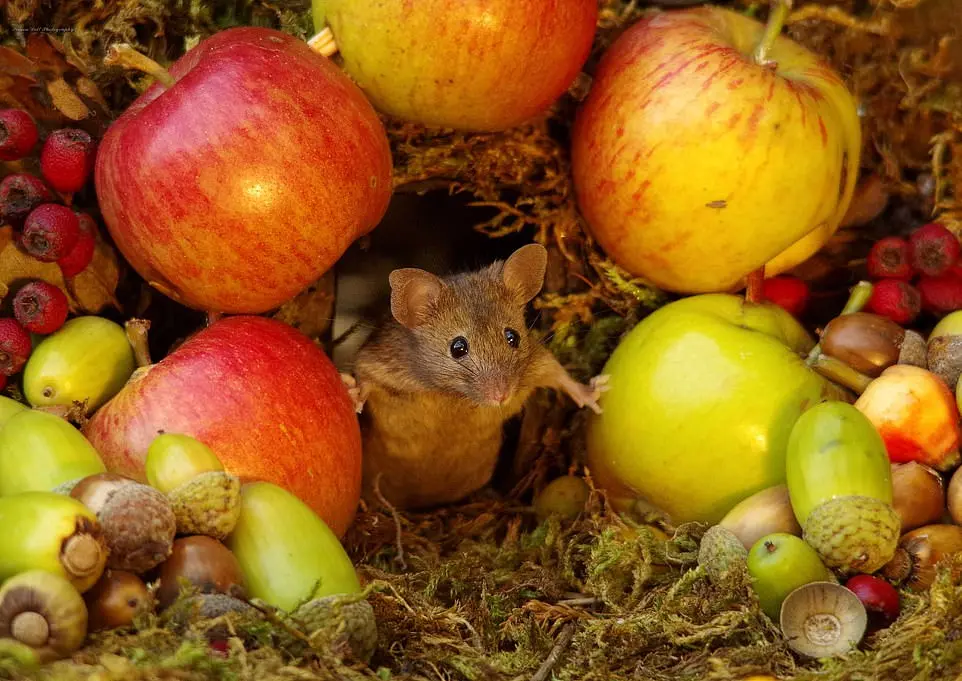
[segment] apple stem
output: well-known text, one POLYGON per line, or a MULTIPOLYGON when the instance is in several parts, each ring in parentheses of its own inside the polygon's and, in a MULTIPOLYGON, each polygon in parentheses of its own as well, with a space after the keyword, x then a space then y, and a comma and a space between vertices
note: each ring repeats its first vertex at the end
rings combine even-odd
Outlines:
POLYGON ((748 275, 746 281, 746 291, 745 298, 747 302, 756 304, 762 301, 763 297, 764 271, 764 265, 748 275))
POLYGON ((785 22, 792 8, 793 0, 774 0, 774 6, 770 12, 764 32, 754 52, 753 58, 756 63, 763 66, 773 64, 768 59, 768 54, 781 32, 785 22))
POLYGON ((843 362, 827 355, 819 354, 810 365, 815 370, 823 376, 851 390, 860 396, 873 379, 857 371, 843 362))
POLYGON ((206 317, 206 326, 209 327, 222 318, 223 313, 216 311, 208 311, 206 317))
POLYGON ((150 320, 137 319, 130 319, 125 324, 125 332, 134 352, 136 364, 140 368, 149 366, 151 362, 148 340, 148 331, 150 327, 150 320))
MULTIPOLYGON (((839 316, 851 314, 861 311, 868 304, 873 292, 873 286, 871 282, 862 280, 851 289, 849 297, 839 316)), ((809 353, 806 359, 806 363, 810 366, 814 366, 817 359, 821 354, 821 348, 820 343, 815 345, 809 353)))
POLYGON ((128 43, 110 45, 103 62, 107 67, 116 65, 140 71, 151 76, 165 87, 169 88, 176 82, 169 71, 153 60, 137 51, 128 43))
POLYGON ((325 27, 319 32, 307 40, 307 44, 313 50, 324 56, 329 58, 338 52, 338 47, 332 31, 330 27, 325 27))

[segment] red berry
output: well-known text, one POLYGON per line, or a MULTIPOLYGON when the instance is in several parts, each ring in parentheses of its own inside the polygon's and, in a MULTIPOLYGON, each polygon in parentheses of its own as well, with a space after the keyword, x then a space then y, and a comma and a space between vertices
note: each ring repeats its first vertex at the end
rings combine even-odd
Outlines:
POLYGON ((53 262, 67 255, 75 246, 80 237, 79 219, 71 209, 58 204, 46 203, 37 207, 27 216, 21 237, 21 244, 30 255, 43 262, 53 262))
POLYGON ((40 178, 26 173, 16 173, 6 176, 0 183, 0 222, 11 224, 19 227, 31 211, 42 203, 53 201, 54 197, 40 178))
POLYGON ((845 585, 849 590, 856 594, 865 607, 869 616, 871 628, 876 629, 889 626, 898 619, 900 611, 900 598, 898 593, 892 585, 878 577, 862 574, 850 578, 845 585))
POLYGON ((876 241, 869 252, 867 263, 867 269, 869 276, 875 279, 897 279, 909 281, 915 273, 911 264, 909 241, 897 236, 889 236, 876 241))
POLYGON ((80 234, 77 242, 73 249, 66 256, 56 261, 64 277, 69 278, 74 277, 87 268, 93 258, 96 245, 96 225, 92 217, 85 213, 77 213, 80 229, 80 234))
POLYGON ((0 318, 0 374, 10 376, 20 371, 25 364, 32 350, 30 334, 14 317, 0 318))
POLYGON ((2 109, 0 113, 0 161, 16 161, 28 155, 38 140, 38 130, 36 124, 30 114, 20 109, 2 109))
POLYGON ((795 317, 801 316, 806 308, 809 297, 809 287, 805 281, 796 277, 788 276, 777 276, 772 278, 765 279, 763 283, 762 294, 763 299, 771 302, 783 308, 795 317))
POLYGON ((69 309, 69 304, 66 295, 57 287, 45 281, 35 280, 23 286, 15 295, 12 303, 15 317, 27 331, 38 334, 50 334, 62 327, 66 320, 69 309))
POLYGON ((40 157, 41 171, 45 179, 57 190, 64 193, 79 191, 85 184, 93 168, 95 156, 95 143, 88 133, 79 129, 65 128, 52 132, 45 141, 40 157))
POLYGON ((960 251, 960 242, 953 233, 939 223, 929 223, 917 229, 910 235, 909 240, 911 263, 914 269, 921 274, 931 276, 939 276, 948 272, 959 259, 960 251))
POLYGON ((916 285, 921 296, 923 309, 934 314, 939 315, 962 309, 962 276, 951 272, 937 277, 921 276, 916 285))
POLYGON ((874 283, 872 295, 867 305, 869 310, 879 315, 887 317, 896 323, 904 326, 914 321, 921 311, 921 296, 919 290, 907 282, 894 279, 884 279, 874 283))
POLYGON ((209 649, 212 654, 219 657, 229 657, 229 649, 228 642, 223 639, 216 639, 209 642, 209 649))

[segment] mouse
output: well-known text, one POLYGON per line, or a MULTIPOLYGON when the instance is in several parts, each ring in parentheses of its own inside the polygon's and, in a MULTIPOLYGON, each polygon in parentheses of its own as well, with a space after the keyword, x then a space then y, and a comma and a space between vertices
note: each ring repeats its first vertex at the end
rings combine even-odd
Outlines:
POLYGON ((441 276, 416 268, 399 268, 389 272, 390 312, 359 348, 349 371, 340 372, 359 416, 362 439, 362 497, 375 500, 375 481, 379 495, 397 509, 420 509, 458 503, 490 482, 501 451, 504 423, 520 413, 528 397, 540 387, 563 391, 578 407, 601 413, 599 398, 607 388, 608 376, 598 374, 587 385, 574 379, 525 322, 526 307, 544 287, 548 251, 539 243, 530 243, 480 269, 441 276))

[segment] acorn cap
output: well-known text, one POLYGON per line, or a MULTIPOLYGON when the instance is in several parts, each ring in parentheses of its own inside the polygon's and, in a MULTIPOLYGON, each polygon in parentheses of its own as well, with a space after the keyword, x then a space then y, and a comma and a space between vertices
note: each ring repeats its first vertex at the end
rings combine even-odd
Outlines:
POLYGON ((240 496, 241 483, 238 477, 224 472, 213 471, 203 473, 184 483, 168 493, 177 526, 177 533, 183 535, 204 535, 223 540, 232 532, 240 516, 241 509, 240 496))
POLYGON ((714 525, 707 530, 700 541, 698 556, 698 565, 703 567, 711 582, 717 586, 725 582, 734 572, 747 569, 747 562, 748 552, 737 536, 730 530, 720 525, 714 525))
POLYGON ((866 609, 856 594, 844 586, 830 582, 811 582, 792 591, 783 601, 780 613, 780 626, 789 646, 796 652, 810 658, 824 658, 838 656, 851 651, 862 639, 868 626, 868 617, 866 609))
POLYGON ((927 368, 941 378, 950 389, 954 390, 962 373, 962 335, 940 335, 929 338, 927 345, 927 368))
POLYGON ((928 352, 927 343, 924 337, 916 331, 906 328, 897 364, 902 364, 915 366, 924 369, 928 368, 927 354, 928 352))
POLYGON ((370 660, 377 646, 377 631, 376 620, 373 608, 367 600, 357 600, 357 594, 342 595, 336 594, 311 600, 298 608, 292 615, 292 619, 310 637, 320 629, 327 629, 336 636, 332 643, 337 647, 347 646, 355 658, 366 663, 370 660), (338 634, 342 621, 344 626, 342 631, 338 634))
POLYGON ((847 496, 833 498, 815 507, 807 518, 803 531, 803 539, 818 551, 826 566, 843 574, 859 572, 871 574, 879 569, 892 558, 898 545, 901 529, 901 519, 892 506, 878 499, 862 496, 847 496))

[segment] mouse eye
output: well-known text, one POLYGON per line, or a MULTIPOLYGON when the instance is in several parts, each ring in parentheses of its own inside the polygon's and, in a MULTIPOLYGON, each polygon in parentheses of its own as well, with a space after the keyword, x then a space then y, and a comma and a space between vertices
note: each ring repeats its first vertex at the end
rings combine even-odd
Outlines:
POLYGON ((520 334, 515 330, 511 328, 505 328, 504 333, 506 339, 509 345, 513 348, 517 348, 520 344, 520 334))
POLYGON ((468 354, 468 342, 464 337, 460 336, 452 340, 450 347, 450 353, 453 358, 459 359, 468 354))

